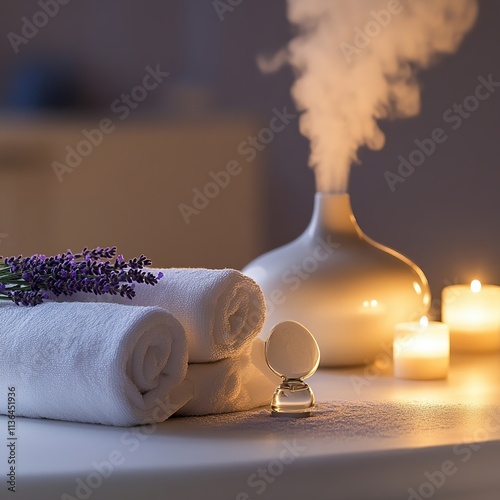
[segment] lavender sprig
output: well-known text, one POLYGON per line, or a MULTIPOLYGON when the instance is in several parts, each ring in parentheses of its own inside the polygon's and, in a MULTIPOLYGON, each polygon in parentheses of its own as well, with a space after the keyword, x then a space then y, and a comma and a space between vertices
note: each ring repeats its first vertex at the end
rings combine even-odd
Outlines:
POLYGON ((135 283, 142 283, 154 286, 164 276, 161 272, 157 276, 143 269, 151 265, 151 261, 144 256, 126 261, 122 255, 116 255, 116 247, 98 248, 91 250, 84 248, 81 253, 74 254, 69 250, 65 253, 50 257, 43 255, 36 254, 31 257, 0 257, 0 300, 10 300, 19 305, 34 306, 43 302, 48 296, 46 292, 50 292, 57 297, 61 295, 70 296, 78 292, 91 293, 98 295, 106 294, 117 295, 131 299, 135 296, 135 283))

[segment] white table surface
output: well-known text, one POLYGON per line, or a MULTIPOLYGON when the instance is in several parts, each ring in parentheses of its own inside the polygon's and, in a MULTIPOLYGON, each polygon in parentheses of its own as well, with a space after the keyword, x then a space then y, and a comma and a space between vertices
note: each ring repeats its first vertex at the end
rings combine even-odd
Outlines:
MULTIPOLYGON (((17 423, 17 491, 15 495, 8 491, 4 478, 0 484, 0 499, 15 498, 23 500, 82 499, 158 500, 162 499, 327 499, 400 500, 411 498, 409 487, 438 499, 467 500, 500 500, 500 355, 453 358, 450 375, 447 381, 421 382, 397 380, 392 377, 390 367, 365 369, 321 370, 309 380, 318 401, 333 401, 343 411, 338 430, 333 414, 326 432, 297 432, 297 425, 307 428, 306 418, 298 424, 288 425, 285 419, 271 419, 276 433, 244 426, 238 430, 238 421, 230 425, 206 425, 220 417, 172 419, 152 429, 127 429, 85 424, 18 418, 17 423), (454 473, 444 477, 444 485, 432 486, 427 476, 449 465, 451 460, 454 473), (95 465, 111 458, 120 458, 108 478, 96 472, 95 465), (396 432, 378 417, 398 419, 405 412, 405 428, 396 432), (370 433, 357 432, 356 411, 363 421, 364 429, 371 429, 370 433), (77 480, 89 481, 92 488, 77 490, 77 480), (296 455, 286 452, 286 444, 295 445, 296 455), (352 415, 352 430, 349 426, 349 411, 352 415)), ((7 471, 7 447, 1 444, 0 469, 3 479, 7 471)), ((7 444, 7 418, 0 417, 0 440, 7 444)), ((260 411, 260 420, 267 418, 260 411)))

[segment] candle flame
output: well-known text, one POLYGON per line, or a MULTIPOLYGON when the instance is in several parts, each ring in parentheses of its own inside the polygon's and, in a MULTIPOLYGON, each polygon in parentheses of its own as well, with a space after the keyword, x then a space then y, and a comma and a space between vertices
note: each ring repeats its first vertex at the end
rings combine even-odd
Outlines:
POLYGON ((472 281, 470 287, 472 292, 474 293, 478 293, 481 291, 482 285, 480 281, 476 279, 472 281))
POLYGON ((427 317, 425 316, 423 316, 420 320, 420 326, 423 328, 427 328, 429 324, 429 321, 427 317))

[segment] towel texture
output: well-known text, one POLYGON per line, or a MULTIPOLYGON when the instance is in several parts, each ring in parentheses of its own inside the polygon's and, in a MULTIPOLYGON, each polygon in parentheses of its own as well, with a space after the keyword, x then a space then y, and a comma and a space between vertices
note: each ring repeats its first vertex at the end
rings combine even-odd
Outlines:
POLYGON ((271 398, 280 380, 266 365, 264 354, 264 342, 257 338, 251 347, 237 357, 230 358, 212 363, 189 364, 186 380, 192 384, 193 392, 193 398, 175 414, 179 416, 188 416, 227 413, 252 409, 263 405, 270 404, 271 398))
POLYGON ((187 339, 189 363, 202 363, 216 361, 235 356, 244 350, 261 331, 265 318, 265 300, 260 288, 255 282, 238 271, 230 269, 217 270, 201 269, 149 269, 154 273, 162 272, 164 276, 156 286, 136 285, 137 296, 132 300, 118 296, 86 294, 80 293, 70 297, 59 297, 59 301, 114 302, 128 305, 151 306, 158 306, 165 309, 176 317, 185 329, 187 339))
POLYGON ((148 307, 128 307, 116 304, 49 303, 30 308, 6 304, 0 305, 0 413, 7 414, 7 392, 9 387, 16 387, 16 416, 36 417, 126 426, 165 420, 191 397, 191 387, 181 386, 187 367, 187 348, 183 328, 175 318, 160 308, 148 307))

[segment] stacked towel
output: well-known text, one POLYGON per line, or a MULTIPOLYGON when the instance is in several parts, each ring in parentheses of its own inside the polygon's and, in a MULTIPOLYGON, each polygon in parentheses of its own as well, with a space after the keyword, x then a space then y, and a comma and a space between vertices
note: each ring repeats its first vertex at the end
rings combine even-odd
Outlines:
POLYGON ((101 301, 140 306, 160 306, 174 315, 184 327, 187 339, 189 364, 186 379, 191 385, 194 395, 193 399, 176 414, 181 415, 201 415, 245 410, 268 403, 277 384, 275 380, 271 382, 273 375, 265 364, 263 343, 259 340, 253 350, 251 343, 261 331, 265 318, 265 300, 259 286, 252 280, 236 270, 182 269, 150 269, 154 274, 163 273, 163 277, 155 287, 144 285, 136 285, 136 297, 132 300, 118 296, 85 294, 81 293, 70 297, 61 297, 57 300, 75 300, 88 302, 101 301))
POLYGON ((186 378, 193 386, 193 398, 175 414, 179 416, 188 416, 214 414, 248 410, 270 403, 274 391, 280 382, 279 378, 266 366, 264 350, 264 341, 256 339, 250 349, 246 349, 237 356, 211 363, 203 363, 189 364, 186 378))
POLYGON ((10 304, 0 305, 0 413, 7 414, 7 388, 16 387, 16 416, 41 417, 65 420, 127 426, 164 420, 189 400, 192 394, 189 384, 181 385, 187 370, 187 347, 183 327, 173 316, 162 309, 153 307, 128 307, 116 304, 46 303, 32 308, 20 307, 10 304))
POLYGON ((149 269, 157 275, 160 271, 165 275, 156 286, 136 285, 137 296, 132 300, 118 296, 86 294, 80 293, 70 297, 58 297, 60 301, 113 302, 129 305, 162 307, 175 316, 184 327, 187 339, 189 363, 203 363, 216 361, 236 356, 245 350, 262 329, 265 317, 265 300, 260 288, 255 282, 238 271, 230 269, 214 270, 194 269, 149 269))

